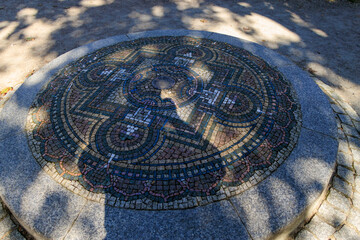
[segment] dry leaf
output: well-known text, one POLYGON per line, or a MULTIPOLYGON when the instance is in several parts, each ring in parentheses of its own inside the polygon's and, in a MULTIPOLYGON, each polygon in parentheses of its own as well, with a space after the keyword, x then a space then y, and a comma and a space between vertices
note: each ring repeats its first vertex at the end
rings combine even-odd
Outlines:
POLYGON ((9 92, 13 90, 13 87, 8 87, 0 91, 0 95, 3 96, 4 96, 9 92))
POLYGON ((316 72, 317 71, 311 68, 308 68, 308 72, 312 73, 310 74, 315 74, 316 72))
POLYGON ((33 37, 28 37, 24 39, 26 40, 24 41, 32 41, 36 39, 33 37))
POLYGON ((27 76, 26 74, 26 78, 27 78, 33 75, 35 71, 35 69, 33 69, 27 76))

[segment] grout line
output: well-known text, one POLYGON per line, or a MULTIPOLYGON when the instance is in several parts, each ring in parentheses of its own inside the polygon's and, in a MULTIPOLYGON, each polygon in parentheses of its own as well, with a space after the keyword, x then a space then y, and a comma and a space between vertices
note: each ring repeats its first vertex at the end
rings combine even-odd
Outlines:
POLYGON ((301 128, 303 128, 307 130, 312 131, 324 136, 329 137, 333 139, 338 141, 338 138, 327 134, 321 132, 307 127, 301 126, 301 128))
POLYGON ((254 239, 251 235, 246 225, 245 224, 245 223, 241 217, 241 216, 237 209, 231 200, 232 199, 227 199, 227 200, 231 205, 236 213, 238 215, 239 219, 243 225, 247 232, 249 236, 252 240, 254 239))
POLYGON ((64 239, 62 240, 66 239, 67 236, 75 224, 83 210, 84 210, 86 205, 88 204, 89 200, 86 199, 85 203, 81 209, 80 210, 78 214, 71 225, 66 233, 62 239, 64 239))
POLYGON ((214 34, 214 32, 209 32, 209 35, 205 37, 207 38, 211 37, 210 36, 214 34))

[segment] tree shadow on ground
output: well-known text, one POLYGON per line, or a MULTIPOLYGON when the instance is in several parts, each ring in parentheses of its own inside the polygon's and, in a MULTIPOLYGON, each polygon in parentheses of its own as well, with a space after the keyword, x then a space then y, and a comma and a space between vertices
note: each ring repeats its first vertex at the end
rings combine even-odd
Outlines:
MULTIPOLYGON (((348 54, 358 55, 360 46, 350 40, 357 39, 360 33, 354 28, 348 28, 347 25, 355 25, 359 21, 355 19, 342 19, 338 25, 331 25, 335 16, 323 14, 321 22, 314 14, 311 4, 290 2, 259 2, 207 1, 178 2, 168 1, 140 1, 135 4, 129 1, 94 1, 86 3, 85 1, 62 1, 47 3, 40 1, 32 1, 28 3, 21 1, 10 2, 3 4, 8 11, 0 19, 0 33, 4 33, 6 42, 0 45, 0 55, 9 56, 8 49, 11 43, 15 42, 27 49, 24 58, 35 58, 47 60, 39 60, 39 66, 59 55, 87 43, 115 35, 133 32, 162 29, 192 29, 214 31, 235 35, 263 44, 287 56, 304 69, 312 68, 316 66, 319 70, 312 72, 323 80, 333 84, 334 88, 342 88, 338 81, 341 77, 358 87, 358 65, 352 61, 356 57, 344 58, 348 54), (343 43, 352 46, 353 52, 345 51, 337 40, 341 38, 343 43), (329 46, 321 43, 330 38, 335 40, 331 41, 329 46), (343 35, 353 36, 344 40, 343 35), (339 58, 334 62, 329 61, 335 58, 339 58), (329 48, 336 50, 329 52, 329 48)), ((332 13, 337 14, 338 10, 335 5, 324 4, 315 9, 323 7, 327 9, 326 14, 332 13)), ((104 225, 111 225, 111 209, 105 207, 104 225)), ((1 68, 5 71, 11 68, 7 61, 1 61, 1 68)), ((351 6, 341 6, 342 9, 351 10, 351 6)), ((269 199, 265 205, 274 207, 269 199)), ((295 189, 300 186, 289 186, 295 189)), ((316 181, 314 186, 320 186, 316 181)), ((343 17, 339 14, 336 19, 343 17)), ((132 220, 136 224, 137 218, 132 220)))
MULTIPOLYGON (((6 61, 1 61, 0 68, 9 71, 14 71, 7 57, 21 52, 21 61, 25 62, 27 58, 34 61, 33 68, 38 68, 55 57, 72 49, 93 41, 120 34, 133 32, 163 29, 192 29, 213 31, 233 35, 259 43, 284 54, 297 64, 336 89, 351 102, 353 107, 359 112, 360 107, 356 103, 355 96, 359 89, 358 71, 359 67, 355 57, 359 55, 360 45, 353 39, 358 39, 360 34, 358 28, 360 18, 357 12, 359 5, 344 1, 332 3, 324 1, 253 1, 249 2, 223 1, 149 1, 145 0, 135 2, 129 1, 94 0, 92 1, 59 1, 51 2, 35 1, 27 2, 19 1, 5 2, 1 11, 0 24, 0 30, 2 37, 5 41, 0 46, 0 53, 6 61), (20 49, 17 53, 13 44, 20 49)), ((11 75, 7 72, 5 77, 11 75)))

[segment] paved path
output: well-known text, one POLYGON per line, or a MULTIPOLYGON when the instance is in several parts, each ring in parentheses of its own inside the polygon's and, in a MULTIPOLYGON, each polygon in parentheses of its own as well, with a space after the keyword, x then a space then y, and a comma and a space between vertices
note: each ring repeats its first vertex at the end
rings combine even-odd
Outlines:
POLYGON ((10 217, 9 213, 5 210, 1 201, 0 199, 0 239, 3 240, 20 240, 25 239, 23 235, 19 232, 17 225, 14 223, 10 217))
POLYGON ((337 161, 338 166, 326 199, 308 224, 296 235, 296 240, 309 239, 341 239, 352 240, 360 239, 360 146, 360 118, 352 108, 340 98, 337 95, 330 87, 317 80, 317 82, 330 99, 333 109, 336 114, 336 118, 338 126, 339 140, 339 147, 337 161))

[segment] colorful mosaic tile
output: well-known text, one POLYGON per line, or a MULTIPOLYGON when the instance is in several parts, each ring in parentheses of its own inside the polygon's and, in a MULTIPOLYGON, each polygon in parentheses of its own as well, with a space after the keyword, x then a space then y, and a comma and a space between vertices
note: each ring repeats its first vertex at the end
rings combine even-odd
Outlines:
POLYGON ((272 68, 263 60, 242 49, 220 42, 206 39, 186 37, 156 37, 124 42, 98 50, 68 65, 52 77, 50 81, 38 94, 29 111, 27 126, 29 145, 35 158, 47 173, 69 190, 89 199, 124 208, 157 210, 164 209, 182 209, 202 205, 234 196, 257 184, 277 168, 289 155, 297 141, 300 125, 300 107, 290 85, 278 71, 272 68))

